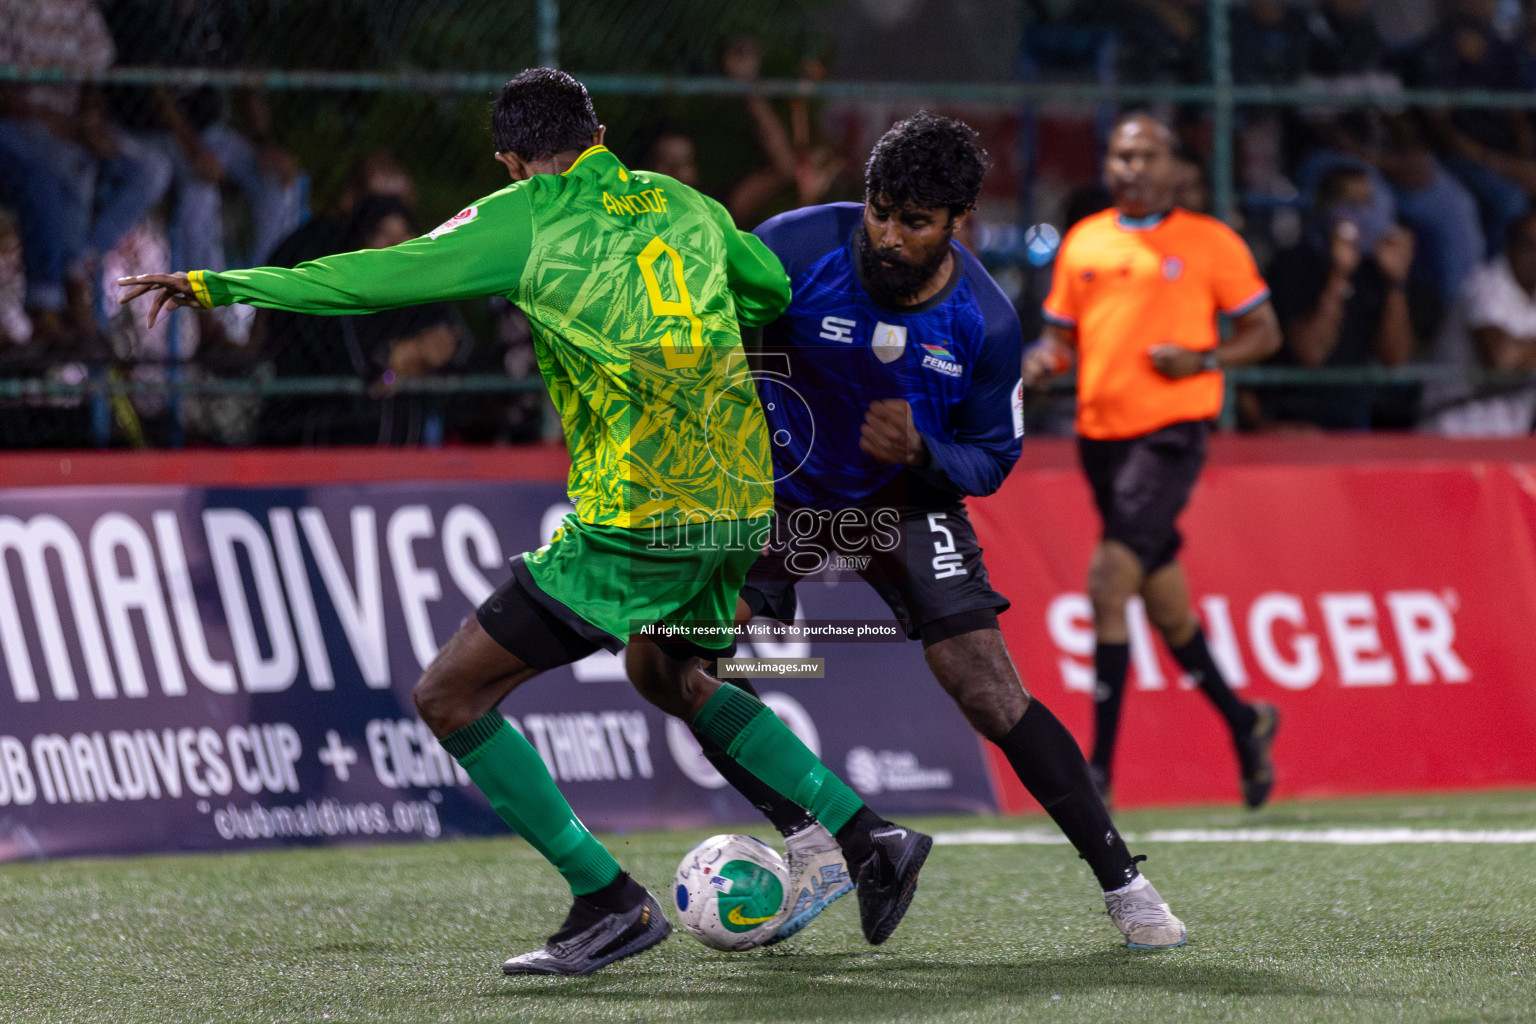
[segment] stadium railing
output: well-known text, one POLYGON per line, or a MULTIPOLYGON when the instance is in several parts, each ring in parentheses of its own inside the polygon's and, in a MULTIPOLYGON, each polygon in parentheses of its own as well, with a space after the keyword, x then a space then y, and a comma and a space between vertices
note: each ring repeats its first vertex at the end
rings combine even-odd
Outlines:
MULTIPOLYGON (((1233 81, 1229 4, 1209 0, 1206 40, 1211 81, 1197 84, 1014 81, 1004 82, 843 81, 798 77, 733 78, 714 74, 621 73, 606 69, 624 64, 614 49, 581 44, 591 35, 592 12, 552 0, 532 0, 492 16, 482 4, 475 17, 513 19, 523 30, 518 52, 506 59, 509 67, 533 61, 559 66, 569 31, 577 41, 572 69, 596 96, 631 99, 761 97, 807 101, 919 102, 1030 110, 1044 105, 1101 103, 1198 106, 1210 111, 1213 126, 1210 174, 1215 212, 1229 220, 1235 215, 1234 119, 1237 109, 1291 106, 1331 109, 1437 107, 1536 110, 1536 92, 1400 89, 1335 91, 1312 86, 1244 85, 1233 81), (579 66, 584 54, 604 68, 592 71, 579 66), (575 30, 562 26, 562 16, 577 23, 575 30)), ((97 71, 0 65, 0 84, 53 83, 255 90, 274 95, 294 94, 401 96, 446 102, 493 95, 507 77, 504 70, 426 70, 397 63, 391 68, 260 68, 116 66, 97 71)), ((89 443, 104 445, 123 439, 114 427, 113 403, 139 399, 166 399, 179 422, 166 443, 181 444, 179 399, 191 396, 228 396, 256 399, 308 396, 367 396, 371 383, 354 376, 275 376, 261 369, 240 376, 186 375, 170 365, 159 376, 134 376, 120 368, 90 367, 76 372, 23 375, 0 368, 0 409, 89 406, 89 443)), ((1227 422, 1231 422, 1235 389, 1301 386, 1410 386, 1438 380, 1464 381, 1474 386, 1518 384, 1530 378, 1430 365, 1330 368, 1253 367, 1227 372, 1227 422)), ((515 395, 540 390, 539 382, 491 372, 402 379, 392 387, 392 395, 515 395)), ((708 12, 714 5, 675 0, 666 13, 674 20, 708 12)), ((0 446, 57 443, 6 430, 0 446)), ((992 260, 1028 268, 1022 249, 989 253, 992 260)), ((817 6, 815 0, 781 0, 779 6, 796 15, 817 6)), ((739 18, 720 25, 717 34, 753 29, 739 18)), ((430 18, 401 3, 402 18, 430 18)), ((337 63, 366 63, 367 57, 338 57, 337 63)))

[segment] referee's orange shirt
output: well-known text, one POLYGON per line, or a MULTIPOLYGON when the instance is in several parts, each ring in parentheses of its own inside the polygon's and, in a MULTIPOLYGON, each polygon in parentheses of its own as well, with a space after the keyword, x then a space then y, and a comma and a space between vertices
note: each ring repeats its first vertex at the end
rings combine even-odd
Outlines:
POLYGON ((1087 438, 1109 440, 1141 436, 1175 422, 1216 418, 1222 408, 1223 384, 1220 372, 1202 372, 1175 381, 1155 371, 1148 350, 1165 342, 1196 350, 1209 350, 1218 344, 1217 312, 1240 315, 1260 306, 1270 295, 1245 242, 1227 226, 1212 217, 1177 209, 1150 224, 1123 220, 1112 208, 1082 220, 1068 232, 1060 247, 1043 313, 1047 322, 1075 329, 1078 348, 1078 433, 1087 438))

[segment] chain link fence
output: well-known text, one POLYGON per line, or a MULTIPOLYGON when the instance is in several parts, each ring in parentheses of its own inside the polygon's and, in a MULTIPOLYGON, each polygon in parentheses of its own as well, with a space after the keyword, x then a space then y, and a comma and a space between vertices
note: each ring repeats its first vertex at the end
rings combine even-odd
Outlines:
MULTIPOLYGON (((981 253, 1033 331, 1049 276, 1050 235, 1106 199, 1094 190, 1105 125, 1128 104, 1151 106, 1175 122, 1191 161, 1190 203, 1240 224, 1261 259, 1297 241, 1307 221, 1308 186, 1297 187, 1295 133, 1336 122, 1364 146, 1437 106, 1524 118, 1530 91, 1431 87, 1402 75, 1308 78, 1305 33, 1286 35, 1289 6, 1274 27, 1265 4, 1015 3, 1002 0, 777 0, 723 5, 705 0, 575 3, 570 0, 269 0, 0 0, 0 411, 0 446, 179 446, 187 444, 497 443, 549 438, 559 429, 542 394, 526 323, 503 299, 356 317, 315 318, 250 310, 182 311, 147 330, 143 310, 119 307, 111 281, 120 275, 180 268, 282 264, 413 237, 506 181, 490 154, 489 105, 503 80, 525 66, 558 62, 589 84, 613 148, 629 162, 669 172, 723 201, 744 228, 803 203, 861 198, 861 166, 871 144, 892 120, 926 106, 968 120, 995 161, 968 244, 981 253)), ((1361 365, 1303 378, 1291 367, 1232 374, 1232 385, 1375 388, 1381 425, 1410 426, 1424 379, 1509 391, 1524 387, 1524 377, 1487 377, 1479 365, 1386 369, 1361 365)), ((1415 317, 1424 352, 1455 295, 1436 294, 1415 317)), ((1059 430, 1071 414, 1069 400, 1036 403, 1035 427, 1059 430)))

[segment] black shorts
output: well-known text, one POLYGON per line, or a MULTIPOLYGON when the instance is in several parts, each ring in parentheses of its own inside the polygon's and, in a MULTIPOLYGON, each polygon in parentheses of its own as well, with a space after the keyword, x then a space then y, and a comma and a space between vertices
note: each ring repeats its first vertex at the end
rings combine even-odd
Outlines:
POLYGON ((1080 458, 1103 522, 1103 538, 1123 542, 1137 557, 1147 575, 1173 562, 1183 542, 1175 522, 1187 503, 1206 458, 1209 423, 1203 420, 1175 423, 1140 437, 1122 440, 1079 439, 1080 458))
POLYGON ((957 503, 940 508, 899 511, 893 508, 826 510, 799 509, 775 511, 774 537, 768 550, 749 571, 740 595, 754 613, 783 622, 794 621, 796 610, 795 582, 828 569, 851 570, 873 587, 903 626, 910 638, 943 639, 923 632, 924 626, 965 613, 985 612, 992 616, 1010 607, 1007 599, 992 589, 976 535, 963 504, 957 503))

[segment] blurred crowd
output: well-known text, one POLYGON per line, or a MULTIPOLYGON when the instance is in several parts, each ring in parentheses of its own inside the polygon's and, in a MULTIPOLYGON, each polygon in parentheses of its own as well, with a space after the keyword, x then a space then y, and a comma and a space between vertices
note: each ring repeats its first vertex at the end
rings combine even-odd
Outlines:
MULTIPOLYGON (((558 427, 540 387, 530 328, 521 312, 499 297, 472 311, 443 303, 364 316, 317 317, 240 307, 179 311, 151 329, 144 326, 146 308, 119 307, 112 282, 121 275, 161 270, 266 265, 289 266, 334 253, 393 245, 419 235, 416 182, 392 150, 375 148, 352 163, 333 198, 312 212, 308 170, 280 143, 281 133, 260 91, 200 86, 47 83, 0 86, 0 377, 81 381, 95 370, 163 383, 172 369, 186 377, 344 378, 358 384, 347 392, 185 397, 175 407, 162 393, 111 402, 112 435, 131 444, 166 443, 172 419, 187 442, 307 445, 531 441, 558 427), (403 387, 411 379, 435 375, 504 375, 525 390, 423 393, 403 387)), ((0 0, 0 64, 91 73, 120 65, 194 69, 239 67, 255 7, 210 0, 0 0)), ((771 212, 826 199, 844 164, 824 142, 814 142, 805 103, 793 103, 784 117, 759 95, 737 100, 760 150, 759 167, 722 188, 700 181, 696 140, 683 126, 662 120, 652 125, 641 163, 705 189, 750 228, 771 212)), ((82 400, 14 398, 0 445, 83 444, 91 412, 82 400)), ((721 55, 721 71, 741 81, 757 78, 762 60, 754 41, 741 38, 721 55)))
MULTIPOLYGON (((293 444, 535 440, 551 429, 526 320, 502 299, 474 309, 443 305, 357 317, 317 318, 242 309, 177 313, 152 331, 103 284, 126 272, 296 263, 348 249, 391 245, 419 234, 417 183, 390 149, 367 151, 323 197, 310 195, 312 167, 284 147, 285 129, 258 90, 175 84, 102 86, 59 81, 0 85, 0 378, 78 379, 97 371, 154 381, 168 376, 346 377, 359 383, 345 396, 189 397, 176 409, 163 395, 113 403, 114 436, 153 444, 172 416, 195 442, 293 444), (529 384, 526 392, 452 396, 401 388, 410 377, 491 373, 529 384)), ((1244 429, 1305 431, 1385 428, 1479 435, 1531 433, 1536 393, 1523 376, 1536 367, 1536 124, 1525 109, 1417 108, 1389 100, 1400 89, 1536 90, 1536 0, 1240 0, 1229 9, 1233 76, 1240 85, 1312 86, 1329 95, 1370 92, 1371 105, 1238 108, 1236 215, 1270 282, 1287 343, 1274 364, 1289 368, 1443 367, 1427 385, 1285 382, 1241 391, 1237 418, 1244 429)), ((117 65, 196 69, 241 67, 260 5, 193 0, 0 0, 0 65, 67 68, 86 76, 117 65)), ((721 201, 743 228, 794 205, 861 198, 859 145, 832 130, 834 117, 808 100, 771 101, 750 91, 718 108, 756 142, 746 172, 711 181, 700 171, 709 125, 653 118, 625 158, 697 186, 721 201)), ((1038 3, 1018 45, 1020 75, 1123 83, 1208 82, 1207 0, 1083 0, 1063 6, 1038 3)), ((1209 111, 1173 105, 1157 111, 1175 125, 1182 145, 1180 205, 1211 212, 1209 111)), ((984 255, 1014 277, 1023 322, 1034 323, 1048 268, 1026 258, 1014 228, 1012 252, 993 243, 984 255)), ((1093 173, 1095 153, 1057 203, 1035 202, 1034 216, 1066 227, 1109 203, 1093 173)), ((741 38, 720 53, 718 73, 749 83, 763 72, 758 45, 741 38)), ((80 418, 81 402, 53 401, 48 407, 80 418)), ((827 71, 807 59, 797 73, 814 81, 827 71)), ((7 427, 0 444, 29 443, 7 427)), ((1064 416, 1035 417, 1046 432, 1064 416)), ((1023 176, 1021 195, 1042 184, 1023 176)), ((1042 138, 1019 131, 1025 148, 1042 138)))
MULTIPOLYGON (((1536 125, 1529 110, 1413 107, 1390 99, 1404 89, 1510 92, 1536 90, 1536 4, 1511 0, 1320 0, 1246 0, 1230 7, 1231 69, 1237 85, 1307 87, 1330 96, 1369 94, 1379 99, 1367 105, 1238 107, 1235 144, 1239 225, 1270 281, 1286 341, 1276 366, 1342 368, 1430 363, 1445 370, 1440 378, 1422 387, 1302 386, 1253 389, 1240 394, 1239 419, 1244 427, 1276 430, 1410 428, 1449 434, 1530 434, 1536 394, 1520 374, 1536 368, 1536 224, 1527 216, 1536 187, 1536 125), (1496 375, 1494 380, 1468 381, 1470 371, 1496 375)), ((1027 47, 1046 56, 1064 47, 1104 82, 1191 84, 1209 81, 1208 5, 1202 0, 1086 0, 1039 25, 1027 47)), ((1211 151, 1211 118, 1197 107, 1160 110, 1176 125, 1187 156, 1197 168, 1211 151)), ((1070 203, 1069 220, 1108 203, 1091 185, 1070 203)))
MULTIPOLYGON (((258 312, 247 307, 179 312, 151 330, 144 326, 146 308, 119 308, 112 282, 123 274, 179 269, 286 264, 350 250, 393 245, 417 235, 414 182, 391 152, 376 150, 354 162, 335 201, 311 216, 306 173, 284 147, 260 91, 199 86, 45 83, 0 87, 0 376, 81 380, 95 367, 145 380, 164 379, 170 366, 187 376, 345 376, 361 383, 357 393, 270 398, 191 397, 175 410, 176 424, 196 441, 286 444, 437 443, 449 435, 471 441, 536 440, 544 434, 543 398, 535 391, 487 398, 395 395, 404 379, 439 373, 493 372, 531 381, 537 376, 526 320, 504 303, 487 312, 486 339, 477 345, 457 309, 445 305, 334 319, 258 312)), ((255 11, 251 5, 191 0, 0 0, 0 65, 63 68, 86 75, 116 65, 192 68, 238 68, 255 11)), ((0 444, 80 444, 89 412, 79 400, 19 401, 0 444)), ((132 443, 163 443, 173 407, 164 394, 111 403, 115 434, 132 443)))

